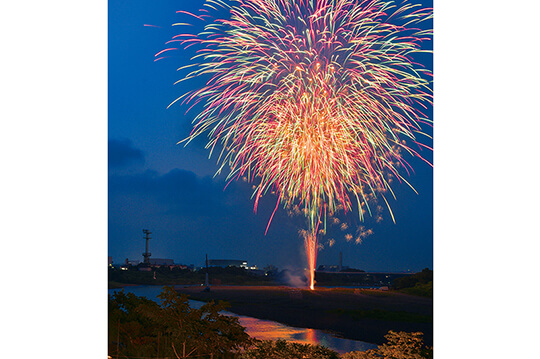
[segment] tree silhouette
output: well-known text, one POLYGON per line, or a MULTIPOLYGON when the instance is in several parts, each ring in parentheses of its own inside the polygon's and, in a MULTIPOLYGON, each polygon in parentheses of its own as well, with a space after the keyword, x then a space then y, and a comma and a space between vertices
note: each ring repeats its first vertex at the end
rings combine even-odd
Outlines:
POLYGON ((220 314, 228 305, 221 301, 216 304, 212 302, 207 303, 199 309, 190 308, 187 295, 180 295, 171 287, 164 287, 162 292, 158 296, 160 304, 142 297, 121 291, 109 296, 109 355, 116 358, 143 357, 157 357, 186 358, 204 355, 211 355, 217 358, 231 358, 242 349, 248 347, 252 341, 236 317, 220 314))

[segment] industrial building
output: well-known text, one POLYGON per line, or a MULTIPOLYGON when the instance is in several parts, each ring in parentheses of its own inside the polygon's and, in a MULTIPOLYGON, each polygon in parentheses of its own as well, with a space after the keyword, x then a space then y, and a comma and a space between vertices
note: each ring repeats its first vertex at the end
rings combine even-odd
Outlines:
POLYGON ((125 264, 127 266, 138 266, 141 262, 138 260, 130 260, 127 258, 126 257, 125 264))
POLYGON ((143 262, 145 265, 154 266, 174 266, 174 262, 173 259, 154 258, 152 259, 150 258, 151 254, 149 251, 149 244, 150 236, 151 232, 147 229, 143 229, 144 237, 146 241, 146 249, 144 253, 142 253, 143 258, 144 258, 143 262))
POLYGON ((337 265, 321 265, 320 264, 316 271, 327 272, 339 272, 346 271, 350 269, 349 266, 343 266, 342 262, 343 262, 342 252, 339 252, 339 264, 337 265))
POLYGON ((248 262, 245 260, 235 260, 215 259, 211 259, 209 260, 208 261, 208 266, 213 267, 223 267, 223 268, 231 266, 233 267, 248 268, 248 262))
POLYGON ((153 266, 159 266, 166 265, 164 266, 170 265, 174 265, 174 260, 172 259, 152 258, 154 259, 149 259, 149 264, 153 266))

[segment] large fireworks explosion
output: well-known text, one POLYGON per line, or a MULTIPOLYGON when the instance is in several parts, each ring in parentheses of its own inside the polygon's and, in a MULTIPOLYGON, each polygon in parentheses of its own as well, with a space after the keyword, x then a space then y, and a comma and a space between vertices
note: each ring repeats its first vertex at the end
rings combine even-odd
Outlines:
POLYGON ((180 81, 200 77, 207 79, 205 86, 178 99, 193 106, 199 102, 204 105, 194 120, 194 128, 186 142, 204 133, 209 137, 208 148, 219 153, 220 172, 224 167, 230 167, 229 180, 246 177, 255 184, 255 210, 261 196, 271 191, 275 192, 282 206, 299 205, 306 217, 308 230, 302 232, 309 266, 310 288, 314 288, 314 275, 319 236, 326 230, 320 226, 322 217, 343 208, 344 212, 357 210, 361 220, 365 209, 370 212, 369 203, 381 197, 388 206, 385 195, 393 195, 390 183, 394 179, 408 184, 401 173, 412 170, 404 155, 420 157, 417 150, 423 146, 421 125, 431 121, 418 109, 432 105, 431 72, 413 61, 415 54, 428 51, 423 44, 431 40, 432 31, 420 23, 432 18, 432 9, 405 3, 398 5, 391 1, 369 0, 238 0, 227 3, 220 0, 207 0, 200 14, 188 14, 208 23, 200 34, 179 34, 172 40, 186 46, 198 46, 198 52, 194 59, 197 67, 180 81), (208 8, 219 14, 218 8, 227 10, 227 17, 210 18, 208 8))

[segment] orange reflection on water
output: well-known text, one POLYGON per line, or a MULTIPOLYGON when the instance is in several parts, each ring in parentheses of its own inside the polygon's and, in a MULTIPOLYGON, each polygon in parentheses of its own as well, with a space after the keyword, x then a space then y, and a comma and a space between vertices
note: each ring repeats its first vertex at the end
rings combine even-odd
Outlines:
POLYGON ((318 342, 316 335, 316 331, 313 329, 307 328, 305 329, 306 333, 306 341, 311 344, 319 344, 319 340, 318 342))
POLYGON ((304 328, 295 328, 286 326, 279 323, 254 318, 244 317, 239 317, 240 325, 246 328, 246 331, 250 336, 260 340, 275 340, 282 339, 288 341, 306 344, 320 344, 316 336, 316 332, 314 329, 304 328))

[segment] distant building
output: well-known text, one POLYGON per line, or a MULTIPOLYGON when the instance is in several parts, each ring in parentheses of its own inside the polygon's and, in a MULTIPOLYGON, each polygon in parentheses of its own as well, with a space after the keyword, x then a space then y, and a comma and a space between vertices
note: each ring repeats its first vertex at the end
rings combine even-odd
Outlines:
POLYGON ((136 266, 140 264, 140 261, 138 260, 130 260, 127 258, 126 257, 125 264, 127 266, 136 266))
POLYGON ((172 259, 153 258, 149 258, 149 264, 153 266, 161 266, 174 265, 174 260, 172 259))
POLYGON ((113 263, 112 256, 108 256, 108 266, 112 266, 113 263))
POLYGON ((248 262, 245 260, 233 260, 215 259, 211 259, 213 260, 208 260, 208 266, 215 267, 222 267, 224 268, 229 266, 245 268, 248 268, 248 262))
POLYGON ((348 266, 330 265, 319 265, 319 268, 318 266, 317 271, 326 272, 339 272, 348 270, 349 268, 348 266))

